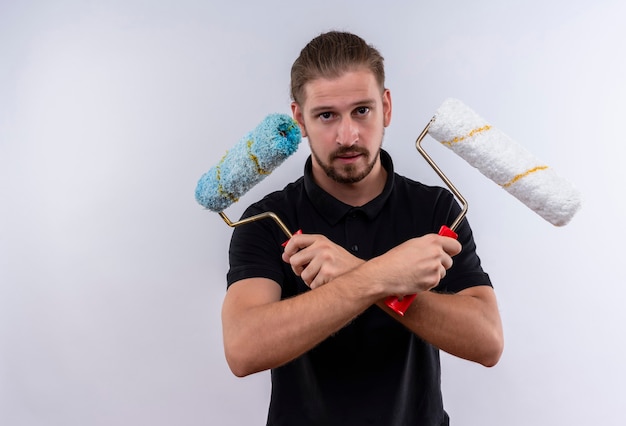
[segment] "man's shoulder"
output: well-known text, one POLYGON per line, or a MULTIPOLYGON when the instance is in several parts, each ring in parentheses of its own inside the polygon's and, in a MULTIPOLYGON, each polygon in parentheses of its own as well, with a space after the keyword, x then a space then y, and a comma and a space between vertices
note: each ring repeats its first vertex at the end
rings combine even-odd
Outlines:
POLYGON ((396 190, 403 191, 418 195, 438 197, 445 194, 450 194, 450 191, 438 185, 429 185, 397 173, 395 173, 394 184, 396 190))
POLYGON ((300 178, 288 184, 282 189, 273 191, 267 194, 262 198, 250 204, 246 209, 249 215, 261 211, 265 211, 284 210, 286 206, 291 205, 297 201, 305 191, 303 177, 300 178))

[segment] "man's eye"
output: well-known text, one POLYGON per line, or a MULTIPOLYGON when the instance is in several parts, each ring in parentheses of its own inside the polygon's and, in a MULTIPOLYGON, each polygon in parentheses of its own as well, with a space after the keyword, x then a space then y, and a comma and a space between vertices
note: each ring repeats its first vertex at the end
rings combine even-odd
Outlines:
POLYGON ((356 109, 355 112, 356 115, 365 115, 371 110, 367 107, 360 107, 356 109))
POLYGON ((324 112, 319 115, 319 117, 323 120, 330 120, 332 117, 332 113, 330 112, 324 112))

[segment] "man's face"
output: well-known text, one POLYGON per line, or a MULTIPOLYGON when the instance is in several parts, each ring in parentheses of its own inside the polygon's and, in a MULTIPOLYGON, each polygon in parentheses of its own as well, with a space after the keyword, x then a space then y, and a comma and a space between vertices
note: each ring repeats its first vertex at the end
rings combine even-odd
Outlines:
POLYGON ((349 71, 334 79, 319 78, 305 84, 305 99, 302 105, 292 103, 293 116, 300 124, 304 135, 308 138, 313 158, 313 171, 315 176, 320 177, 319 171, 336 183, 356 183, 365 178, 377 163, 383 137, 384 129, 389 123, 391 118, 391 102, 389 90, 381 92, 374 76, 369 70, 363 69, 356 71, 349 71))

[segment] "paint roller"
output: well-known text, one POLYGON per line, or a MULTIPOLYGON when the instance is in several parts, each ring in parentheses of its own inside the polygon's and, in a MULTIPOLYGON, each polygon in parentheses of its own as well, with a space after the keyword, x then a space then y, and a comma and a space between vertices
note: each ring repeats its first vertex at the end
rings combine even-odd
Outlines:
MULTIPOLYGON (((476 113, 457 99, 446 99, 416 141, 416 148, 444 182, 459 201, 462 207, 459 215, 450 226, 443 225, 439 231, 440 235, 457 238, 455 230, 466 214, 468 207, 465 199, 421 146, 422 139, 428 134, 441 143, 451 149, 470 164, 522 202, 546 220, 556 226, 566 225, 581 207, 581 195, 575 187, 523 147, 501 131, 488 123, 476 113)), ((396 297, 388 297, 384 303, 402 316, 417 295, 407 295, 400 299, 396 297)))
POLYGON ((266 212, 234 222, 230 220, 223 211, 227 208, 268 175, 287 158, 296 151, 302 138, 300 129, 296 121, 288 115, 275 113, 269 115, 251 131, 238 141, 221 159, 218 164, 202 175, 197 184, 195 192, 195 198, 199 204, 212 211, 217 212, 230 227, 235 227, 259 220, 269 218, 273 219, 287 236, 291 238, 292 234, 279 217, 274 212, 266 212))

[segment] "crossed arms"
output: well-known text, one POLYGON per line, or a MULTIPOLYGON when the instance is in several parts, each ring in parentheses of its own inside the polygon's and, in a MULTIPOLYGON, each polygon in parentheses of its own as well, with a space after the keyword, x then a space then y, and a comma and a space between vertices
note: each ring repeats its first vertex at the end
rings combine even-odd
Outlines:
POLYGON ((293 235, 282 257, 312 290, 292 298, 281 300, 281 287, 274 281, 264 278, 252 278, 239 281, 229 287, 223 304, 222 317, 224 344, 227 362, 235 375, 244 376, 283 365, 311 349, 370 307, 375 304, 427 342, 453 355, 488 366, 493 366, 499 361, 503 348, 503 332, 494 290, 486 285, 471 287, 454 294, 440 294, 432 291, 453 264, 453 257, 461 251, 461 245, 453 239, 432 234, 409 240, 384 254, 367 261, 357 258, 322 235, 293 235), (387 308, 382 301, 390 295, 414 294, 419 294, 403 318, 387 308))

